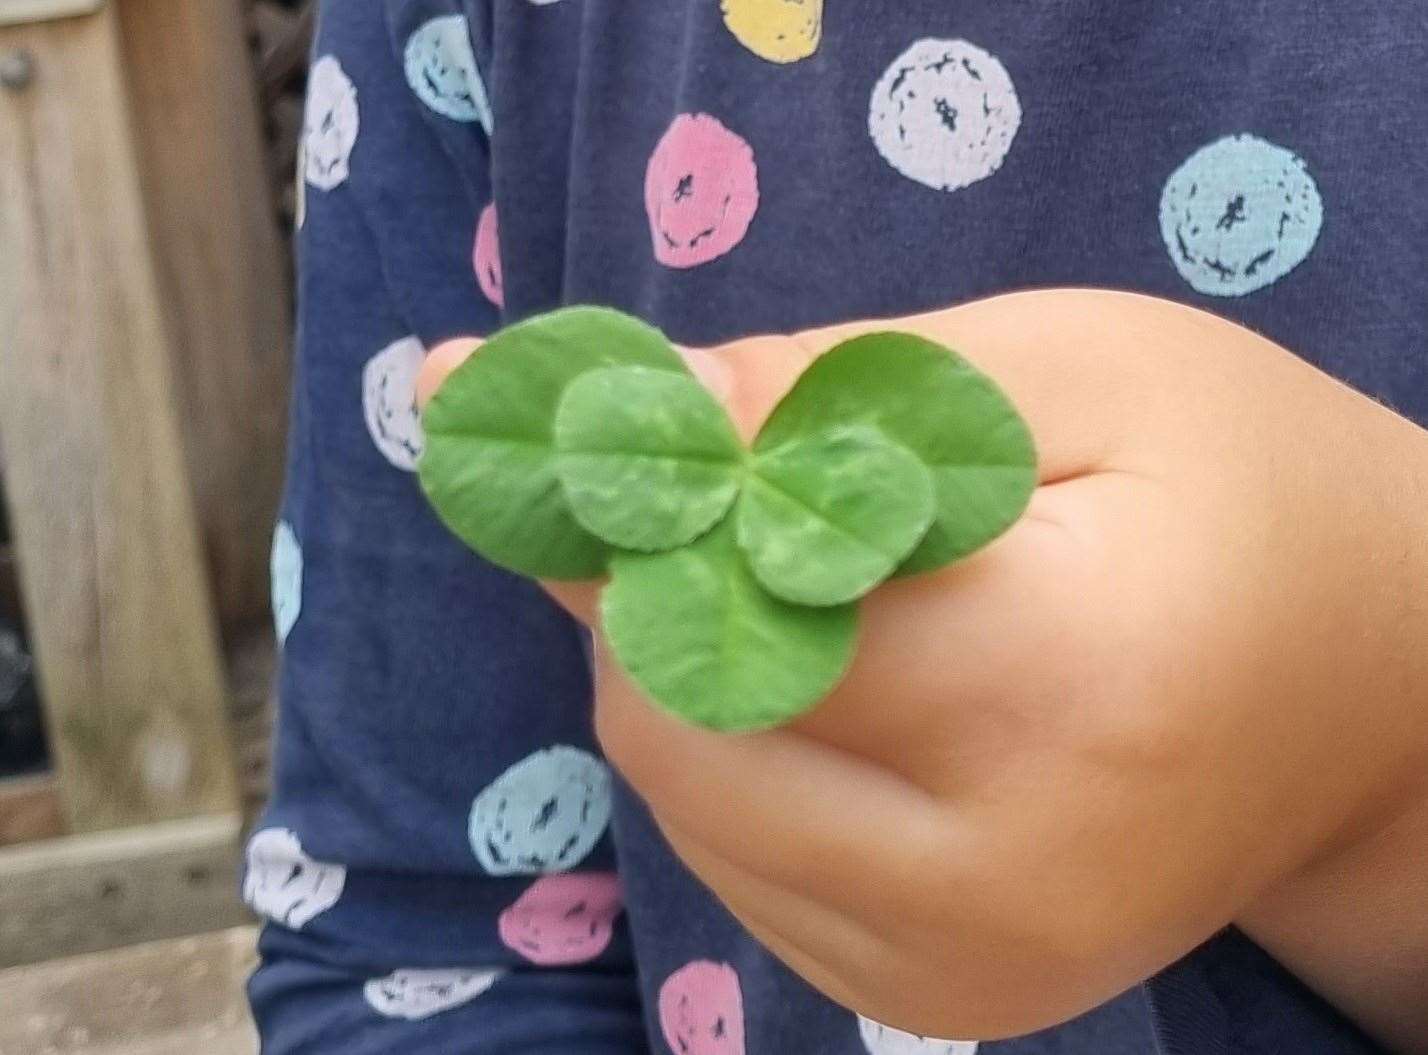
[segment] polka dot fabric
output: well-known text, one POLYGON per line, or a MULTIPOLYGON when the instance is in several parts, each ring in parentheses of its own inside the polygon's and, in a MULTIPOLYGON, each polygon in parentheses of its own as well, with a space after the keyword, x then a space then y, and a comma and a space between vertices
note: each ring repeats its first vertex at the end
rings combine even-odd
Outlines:
MULTIPOLYGON (((1375 1048, 1244 937, 1230 931, 1136 991, 1048 1033, 1010 1040, 925 1038, 831 1004, 767 954, 673 857, 646 811, 601 760, 591 723, 587 638, 532 585, 482 563, 439 527, 411 477, 424 445, 411 387, 428 348, 566 303, 603 303, 641 314, 687 345, 936 308, 1017 287, 1063 284, 1120 286, 1202 305, 1262 332, 1421 421, 1428 420, 1428 236, 1410 188, 1428 162, 1401 71, 1428 65, 1428 29, 1406 4, 1337 13, 1331 33, 1312 7, 1275 4, 1272 19, 1223 0, 1125 15, 1091 4, 1021 6, 982 0, 871 5, 829 0, 686 0, 616 5, 594 0, 323 0, 300 145, 299 309, 288 485, 272 544, 273 618, 282 649, 275 797, 246 850, 243 896, 267 922, 251 994, 266 1053, 492 1055, 518 1050, 584 1055, 1248 1055, 1287 1050, 1359 1055, 1375 1048), (1364 55, 1398 55, 1366 77, 1364 55)), ((690 773, 717 794, 719 773, 690 773)))
POLYGON ((652 152, 645 176, 645 199, 655 256, 659 262, 673 268, 691 268, 712 261, 734 249, 742 241, 756 213, 759 201, 757 167, 750 145, 709 114, 680 114, 675 118, 652 152))
POLYGON ((567 871, 584 861, 606 830, 611 809, 609 772, 603 762, 579 748, 557 745, 531 754, 504 772, 477 795, 470 811, 469 834, 473 853, 485 871, 491 875, 538 874, 567 871))

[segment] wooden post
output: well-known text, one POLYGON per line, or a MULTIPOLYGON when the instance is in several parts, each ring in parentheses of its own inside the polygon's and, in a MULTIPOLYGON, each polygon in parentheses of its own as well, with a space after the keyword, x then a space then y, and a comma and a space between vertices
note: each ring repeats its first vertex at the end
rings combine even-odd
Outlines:
POLYGON ((0 53, 22 48, 34 58, 30 84, 0 91, 0 449, 26 604, 69 829, 89 831, 199 814, 231 814, 237 803, 215 626, 180 444, 170 345, 144 207, 116 9, 112 2, 93 15, 0 30, 0 53))
POLYGON ((233 631, 268 619, 268 549, 283 473, 291 318, 288 284, 263 157, 255 81, 239 0, 110 0, 117 5, 122 51, 131 90, 141 176, 154 238, 162 302, 169 315, 181 427, 198 520, 222 629, 233 631))

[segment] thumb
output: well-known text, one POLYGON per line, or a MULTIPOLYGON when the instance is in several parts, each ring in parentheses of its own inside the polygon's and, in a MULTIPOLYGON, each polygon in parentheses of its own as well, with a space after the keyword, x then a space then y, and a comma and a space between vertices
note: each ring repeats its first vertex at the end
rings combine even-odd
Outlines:
MULTIPOLYGON (((458 367, 479 350, 483 343, 481 338, 467 336, 450 339, 436 346, 429 352, 416 381, 415 396, 418 409, 423 411, 442 384, 458 367)), ((593 626, 597 616, 599 584, 563 582, 541 582, 542 587, 563 607, 581 622, 593 626)))
MULTIPOLYGON (((814 348, 796 338, 772 335, 751 337, 711 348, 676 347, 694 375, 727 408, 739 434, 749 443, 775 406, 817 354, 814 348)), ((416 381, 416 405, 422 411, 447 377, 482 346, 481 338, 465 336, 442 342, 430 351, 416 381)), ((563 606, 584 623, 594 625, 598 608, 598 583, 543 583, 544 588, 563 606)))
POLYGON ((749 444, 775 407, 809 365, 824 349, 798 336, 776 335, 758 335, 707 348, 679 348, 680 353, 695 375, 725 407, 742 439, 749 444))
POLYGON ((415 396, 418 410, 423 410, 445 379, 481 346, 483 339, 473 336, 464 336, 450 339, 434 347, 428 354, 416 379, 415 396))
MULTIPOLYGON (((729 410, 746 439, 752 435, 777 402, 814 356, 789 337, 759 336, 709 348, 675 346, 694 375, 729 410)), ((415 396, 418 409, 423 410, 448 376, 481 347, 484 341, 475 335, 451 338, 435 346, 428 354, 416 381, 415 396)))

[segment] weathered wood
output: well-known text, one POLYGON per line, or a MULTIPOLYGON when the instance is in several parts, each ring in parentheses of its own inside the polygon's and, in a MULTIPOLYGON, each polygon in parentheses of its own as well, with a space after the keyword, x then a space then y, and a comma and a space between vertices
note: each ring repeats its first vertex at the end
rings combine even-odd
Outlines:
POLYGON ((0 0, 0 24, 16 23, 68 17, 91 12, 103 4, 106 0, 0 0))
POLYGON ((252 823, 266 803, 271 787, 271 744, 275 709, 276 644, 270 630, 265 626, 232 643, 227 652, 231 704, 230 711, 231 729, 245 821, 252 823))
POLYGON ((236 814, 151 824, 128 830, 71 837, 0 849, 0 968, 124 946, 139 942, 194 934, 251 921, 251 917, 238 898, 239 820, 236 814))
POLYGON ((123 55, 131 87, 141 175, 151 218, 162 302, 169 314, 178 402, 189 476, 221 625, 227 633, 268 618, 268 547, 283 473, 291 322, 289 282, 266 174, 254 74, 239 0, 118 0, 123 55))
POLYGON ((255 963, 253 929, 245 927, 180 940, 151 943, 110 953, 96 954, 0 972, 0 993, 4 994, 4 1014, 0 1016, 0 1055, 253 1055, 258 1045, 243 999, 243 983, 255 963))
POLYGON ((0 779, 0 846, 56 837, 65 832, 57 783, 51 775, 0 779))
MULTIPOLYGON (((18 623, 19 612, 18 573, 15 565, 12 547, 0 543, 0 615, 18 623)), ((3 451, 0 449, 0 465, 3 465, 3 451)), ((1 501, 4 494, 0 494, 1 501)))
POLYGON ((27 91, 0 93, 0 434, 7 496, 20 564, 22 590, 70 830, 91 831, 169 817, 234 812, 238 800, 224 714, 225 699, 214 625, 174 410, 171 357, 143 205, 113 4, 90 16, 0 30, 0 47, 24 47, 34 55, 36 78, 27 91))
POLYGON ((304 118, 304 103, 302 97, 286 94, 273 99, 268 111, 273 130, 274 142, 270 155, 270 176, 274 183, 290 193, 294 188, 298 144, 304 118))
POLYGON ((293 80, 305 70, 307 57, 316 23, 315 7, 310 4, 294 9, 263 0, 251 5, 251 21, 260 41, 259 71, 263 96, 270 100, 289 88, 293 80))

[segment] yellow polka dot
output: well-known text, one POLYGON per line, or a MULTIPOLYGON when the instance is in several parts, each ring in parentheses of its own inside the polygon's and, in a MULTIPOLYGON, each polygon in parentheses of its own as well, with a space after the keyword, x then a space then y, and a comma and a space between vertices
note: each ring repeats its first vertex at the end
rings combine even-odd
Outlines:
POLYGON ((796 62, 811 56, 817 49, 821 40, 824 0, 721 0, 726 24, 735 37, 754 54, 771 62, 783 64, 796 62))

